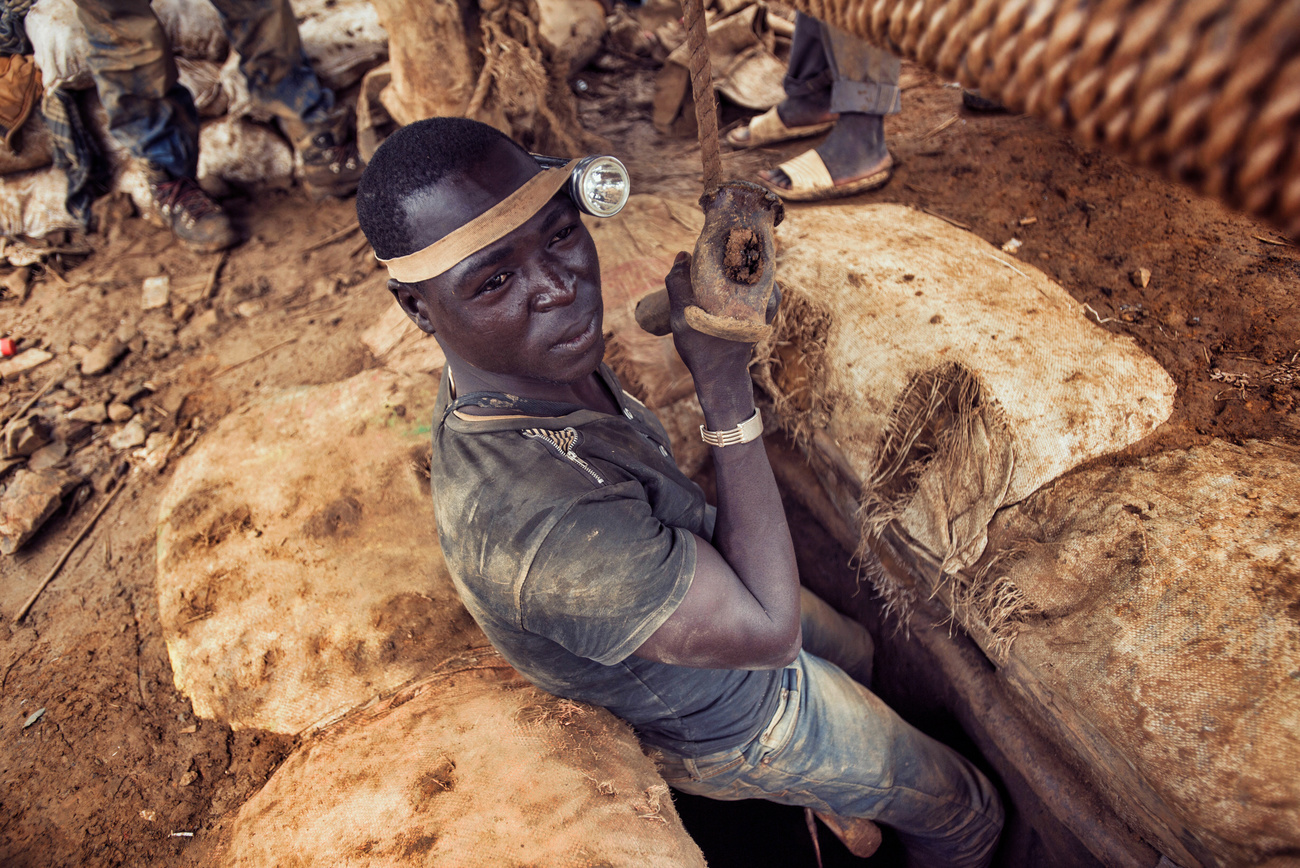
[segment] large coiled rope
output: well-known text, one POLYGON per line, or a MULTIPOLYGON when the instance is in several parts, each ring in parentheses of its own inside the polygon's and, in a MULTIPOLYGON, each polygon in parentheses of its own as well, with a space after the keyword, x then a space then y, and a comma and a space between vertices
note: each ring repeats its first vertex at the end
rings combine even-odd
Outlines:
POLYGON ((1293 238, 1300 238, 1300 0, 821 0, 790 0, 793 7, 1002 102, 1009 109, 1043 118, 1089 145, 1109 147, 1134 163, 1156 168, 1199 191, 1270 221, 1293 238))

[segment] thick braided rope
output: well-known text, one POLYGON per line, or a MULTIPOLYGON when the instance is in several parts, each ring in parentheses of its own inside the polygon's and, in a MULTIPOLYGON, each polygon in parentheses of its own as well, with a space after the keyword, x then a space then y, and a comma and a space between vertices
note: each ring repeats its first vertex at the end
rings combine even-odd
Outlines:
POLYGON ((1300 0, 842 0, 791 0, 796 9, 957 80, 1016 111, 1043 118, 1089 145, 1106 145, 1135 163, 1158 168, 1193 188, 1269 220, 1293 238, 1300 238, 1300 0))
POLYGON ((689 71, 696 115, 703 170, 703 191, 706 195, 721 184, 722 171, 717 116, 710 59, 707 44, 707 23, 704 12, 704 0, 682 0, 689 52, 689 71))

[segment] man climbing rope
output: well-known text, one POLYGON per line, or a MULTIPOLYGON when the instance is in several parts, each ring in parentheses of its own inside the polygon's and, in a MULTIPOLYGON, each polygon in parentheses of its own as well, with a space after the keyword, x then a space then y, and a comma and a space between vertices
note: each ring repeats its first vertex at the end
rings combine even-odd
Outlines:
MULTIPOLYGON (((167 37, 148 0, 75 0, 91 44, 89 64, 113 136, 146 164, 157 211, 177 237, 196 250, 208 253, 235 245, 239 237, 226 212, 197 185, 199 123, 192 95, 178 82, 177 69, 167 37)), ((354 191, 362 169, 346 114, 335 105, 333 92, 321 84, 303 54, 297 24, 288 0, 212 0, 254 98, 272 112, 303 161, 303 181, 314 194, 345 197, 354 191)))
POLYGON ((709 336, 686 325, 685 305, 691 296, 690 256, 682 252, 667 277, 675 345, 693 375, 717 474, 717 510, 674 463, 666 433, 652 412, 623 391, 603 360, 600 264, 569 189, 575 163, 551 169, 491 127, 464 119, 436 118, 402 128, 379 148, 362 178, 356 205, 362 229, 390 273, 389 289, 412 321, 438 341, 447 359, 435 412, 431 469, 439 539, 462 601, 502 655, 529 680, 550 693, 604 706, 633 725, 645 743, 659 752, 663 777, 680 790, 721 799, 761 798, 813 808, 853 848, 868 853, 878 840, 872 820, 893 826, 918 865, 987 866, 1002 824, 1002 807, 990 783, 962 757, 908 725, 863 685, 870 680, 872 643, 864 630, 800 589, 789 530, 763 444, 748 366, 752 345, 709 336), (855 677, 818 655, 838 657, 855 677))

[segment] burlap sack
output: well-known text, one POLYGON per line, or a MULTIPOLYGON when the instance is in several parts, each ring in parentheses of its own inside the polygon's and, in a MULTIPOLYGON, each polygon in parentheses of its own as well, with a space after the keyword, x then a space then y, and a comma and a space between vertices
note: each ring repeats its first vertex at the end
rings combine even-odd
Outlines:
POLYGON ((484 639, 455 594, 438 546, 426 472, 436 379, 369 371, 340 383, 287 390, 228 416, 179 462, 159 509, 157 585, 160 615, 177 688, 192 700, 196 714, 231 724, 294 734, 423 675, 445 658, 484 639))
POLYGON ((67 193, 67 179, 64 171, 51 167, 0 175, 0 234, 9 237, 24 236, 40 238, 56 230, 82 228, 81 223, 68 214, 64 205, 67 193))
POLYGON ((385 701, 359 711, 310 738, 284 762, 260 792, 243 805, 233 823, 228 846, 215 863, 232 868, 277 865, 364 866, 437 866, 441 868, 492 868, 498 866, 685 868, 704 865, 703 856, 682 827, 665 785, 649 759, 639 749, 630 729, 604 710, 556 699, 529 686, 489 649, 451 660, 440 672, 385 701))
POLYGON ((1023 597, 1031 612, 1010 647, 1002 672, 1092 773, 1118 813, 1180 865, 1249 865, 1300 853, 1300 575, 1295 554, 1300 538, 1300 455, 1290 449, 1258 443, 1235 446, 1217 440, 1206 446, 1159 455, 1118 467, 1097 467, 1071 474, 1000 514, 991 527, 987 569, 1023 597))
MULTIPOLYGON (((930 216, 896 205, 848 205, 837 208, 792 208, 779 230, 778 278, 786 294, 774 335, 761 349, 757 376, 774 398, 782 425, 861 491, 865 536, 891 526, 947 573, 974 562, 984 550, 986 526, 997 509, 1020 500, 1074 466, 1131 444, 1149 433, 1170 414, 1175 387, 1167 374, 1129 339, 1107 333, 1088 319, 1078 303, 1038 270, 996 250, 984 240, 930 216)), ((885 589, 898 604, 906 608, 906 589, 885 589)), ((847 519, 858 521, 857 502, 843 504, 847 519)))

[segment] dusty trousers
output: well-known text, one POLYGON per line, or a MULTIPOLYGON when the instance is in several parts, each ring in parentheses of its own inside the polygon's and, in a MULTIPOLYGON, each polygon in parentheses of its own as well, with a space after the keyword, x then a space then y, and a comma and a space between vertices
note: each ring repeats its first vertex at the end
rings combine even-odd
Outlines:
POLYGON ((898 85, 902 62, 894 55, 870 45, 813 17, 798 12, 783 86, 788 99, 825 98, 825 92, 829 90, 829 111, 834 114, 853 113, 883 115, 901 112, 901 92, 898 85))
POLYGON ((854 659, 845 662, 855 669, 869 671, 870 639, 853 636, 867 631, 824 604, 811 606, 806 590, 802 602, 804 649, 784 672, 781 697, 771 721, 750 743, 695 759, 665 754, 658 765, 667 783, 683 792, 723 800, 758 798, 851 817, 864 817, 894 828, 904 843, 912 864, 930 867, 981 868, 991 861, 1004 818, 1001 802, 989 781, 959 754, 908 725, 880 699, 837 666, 812 652, 847 650, 854 659))
MULTIPOLYGON (((197 171, 199 122, 191 93, 178 82, 177 69, 168 39, 148 0, 75 0, 92 47, 88 61, 113 136, 138 158, 171 178, 194 177, 197 171)), ((334 94, 321 84, 303 53, 295 18, 287 0, 210 0, 220 16, 230 47, 240 55, 240 68, 248 82, 252 96, 278 118, 295 144, 311 127, 328 123, 334 107, 334 94)))

